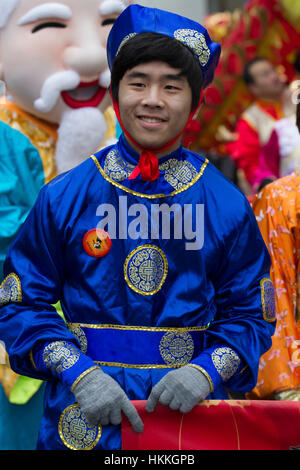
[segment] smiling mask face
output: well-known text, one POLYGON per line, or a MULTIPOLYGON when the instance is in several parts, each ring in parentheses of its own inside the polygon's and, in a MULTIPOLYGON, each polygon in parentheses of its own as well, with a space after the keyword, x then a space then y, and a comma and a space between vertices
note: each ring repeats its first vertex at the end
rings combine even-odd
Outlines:
POLYGON ((0 78, 5 81, 7 90, 17 104, 26 111, 49 122, 59 123, 65 111, 89 107, 94 107, 104 111, 110 102, 107 91, 110 80, 110 75, 107 68, 106 49, 107 37, 114 21, 128 4, 128 0, 64 0, 53 2, 38 0, 0 0, 0 10, 4 12, 0 26, 0 78))

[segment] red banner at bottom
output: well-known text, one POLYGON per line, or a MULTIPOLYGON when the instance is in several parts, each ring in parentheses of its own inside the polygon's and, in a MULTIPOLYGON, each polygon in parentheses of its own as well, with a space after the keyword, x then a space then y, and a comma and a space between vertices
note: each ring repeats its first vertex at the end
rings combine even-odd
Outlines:
POLYGON ((140 434, 135 433, 127 420, 123 420, 122 431, 122 450, 129 450, 264 450, 288 450, 292 447, 300 446, 300 402, 232 400, 212 400, 203 402, 197 406, 188 414, 183 414, 177 411, 173 411, 166 406, 158 405, 153 413, 148 413, 145 409, 145 401, 133 401, 144 423, 144 432, 140 434))

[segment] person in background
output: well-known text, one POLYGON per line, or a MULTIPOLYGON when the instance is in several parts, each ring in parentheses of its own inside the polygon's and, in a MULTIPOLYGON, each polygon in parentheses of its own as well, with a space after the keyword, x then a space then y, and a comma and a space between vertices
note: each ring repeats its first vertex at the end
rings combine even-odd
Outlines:
MULTIPOLYGON (((299 107, 297 107, 297 113, 279 120, 275 124, 269 140, 262 148, 259 157, 259 164, 260 170, 257 175, 257 180, 255 186, 258 186, 258 190, 268 183, 291 174, 300 166, 300 135, 296 120, 299 120, 299 107)), ((290 85, 291 100, 296 104, 299 100, 299 80, 295 80, 290 85)))
POLYGON ((262 57, 257 57, 246 64, 244 71, 243 78, 255 100, 251 106, 243 112, 238 122, 236 128, 237 138, 231 145, 231 156, 240 171, 242 170, 246 179, 255 194, 265 175, 261 170, 259 158, 263 148, 269 140, 275 125, 280 119, 287 118, 295 119, 295 106, 291 98, 291 93, 288 87, 273 64, 268 60, 262 57))

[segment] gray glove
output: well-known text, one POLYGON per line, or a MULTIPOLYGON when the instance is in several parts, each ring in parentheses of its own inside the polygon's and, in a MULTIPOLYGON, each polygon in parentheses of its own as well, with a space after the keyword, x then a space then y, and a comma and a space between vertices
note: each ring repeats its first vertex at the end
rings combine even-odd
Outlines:
POLYGON ((99 368, 93 370, 83 377, 74 388, 73 392, 76 400, 80 407, 90 426, 94 426, 99 423, 103 425, 113 424, 118 426, 122 420, 122 411, 127 416, 133 427, 136 432, 143 432, 143 423, 136 409, 130 401, 125 393, 118 383, 99 368))
POLYGON ((164 405, 168 405, 173 410, 179 410, 183 413, 187 413, 198 403, 206 398, 211 391, 210 383, 203 373, 200 370, 190 366, 185 366, 168 373, 154 386, 146 404, 146 410, 151 413, 155 408, 158 401, 164 405))

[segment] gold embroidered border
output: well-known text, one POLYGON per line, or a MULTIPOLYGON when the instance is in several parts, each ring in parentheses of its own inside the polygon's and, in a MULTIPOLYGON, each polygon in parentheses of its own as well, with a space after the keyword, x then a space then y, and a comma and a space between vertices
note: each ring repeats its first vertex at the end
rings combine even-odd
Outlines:
POLYGON ((79 382, 82 379, 88 374, 92 371, 99 368, 98 366, 94 366, 86 370, 81 374, 79 375, 72 385, 70 390, 73 392, 76 386, 79 382))
POLYGON ((144 370, 149 369, 172 369, 182 367, 188 364, 183 363, 178 363, 173 365, 161 364, 128 364, 124 363, 110 362, 94 361, 97 365, 102 366, 113 367, 128 368, 144 370))
POLYGON ((162 198, 171 197, 185 191, 195 184, 202 176, 209 162, 210 161, 206 158, 199 172, 195 178, 189 183, 185 185, 185 186, 174 191, 169 194, 161 194, 151 195, 147 194, 139 193, 128 188, 118 183, 112 179, 107 175, 106 175, 96 157, 93 154, 91 157, 103 178, 115 186, 122 190, 135 196, 150 199, 162 198))
POLYGON ((202 368, 202 367, 195 364, 187 364, 187 366, 192 367, 200 371, 207 379, 209 383, 210 387, 211 394, 212 392, 213 394, 214 388, 213 383, 211 378, 210 376, 205 369, 202 368))
POLYGON ((186 327, 156 327, 138 326, 122 325, 100 324, 96 324, 74 323, 68 323, 68 325, 84 328, 99 329, 110 329, 119 330, 138 331, 161 332, 182 332, 199 331, 203 331, 209 328, 210 323, 202 326, 186 327))
MULTIPOLYGON (((141 365, 137 364, 130 364, 114 362, 94 361, 97 365, 89 369, 82 374, 76 379, 71 388, 71 391, 73 391, 75 387, 78 383, 80 379, 84 377, 89 372, 101 366, 112 367, 130 368, 135 369, 170 369, 182 367, 188 364, 184 363, 178 363, 174 365, 160 364, 145 364, 141 365)), ((32 362, 35 368, 37 367, 35 365, 32 359, 32 362)))
POLYGON ((245 365, 242 369, 238 374, 239 375, 243 374, 248 368, 248 365, 245 365))
POLYGON ((33 354, 32 350, 30 350, 29 355, 30 360, 33 366, 37 371, 38 369, 34 361, 33 354))
POLYGON ((117 51, 116 56, 118 55, 121 49, 127 42, 138 34, 139 33, 134 32, 132 33, 131 33, 124 37, 121 42, 119 46, 117 51))

